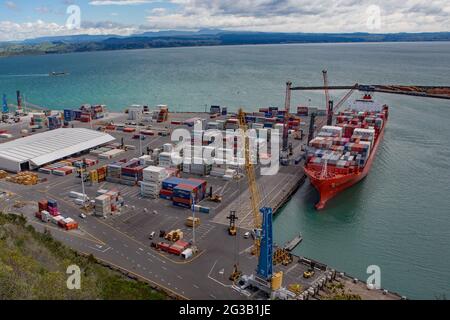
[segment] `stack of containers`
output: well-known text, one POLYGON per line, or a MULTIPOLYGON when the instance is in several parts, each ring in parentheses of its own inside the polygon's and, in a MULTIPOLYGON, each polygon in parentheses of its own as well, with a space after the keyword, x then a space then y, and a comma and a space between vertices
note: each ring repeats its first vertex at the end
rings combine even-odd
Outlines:
POLYGON ((143 171, 143 167, 139 165, 141 164, 139 159, 133 159, 128 162, 122 165, 121 172, 121 183, 127 185, 133 186, 137 184, 137 182, 142 180, 143 171))
POLYGON ((237 119, 228 119, 226 123, 225 128, 227 130, 235 130, 239 129, 239 120, 237 119))
POLYGON ((212 114, 216 114, 216 113, 220 114, 221 112, 221 107, 219 106, 211 106, 210 109, 210 113, 212 114))
POLYGON ((106 181, 114 183, 120 183, 122 168, 123 163, 117 162, 115 163, 108 164, 107 168, 107 172, 106 181))
POLYGON ((57 116, 53 115, 55 116, 52 116, 48 117, 48 126, 49 130, 53 130, 56 129, 61 128, 62 124, 61 118, 57 116))
POLYGON ((69 122, 74 120, 74 114, 73 110, 69 109, 65 109, 64 112, 64 121, 65 121, 69 122))
POLYGON ((122 207, 124 202, 122 197, 121 197, 119 192, 116 190, 109 190, 105 195, 110 197, 111 205, 111 213, 113 214, 120 213, 122 207))
POLYGON ((225 120, 216 120, 216 121, 218 128, 216 129, 221 130, 225 130, 225 126, 226 122, 225 120))
POLYGON ((59 215, 58 206, 56 201, 54 200, 49 199, 47 202, 47 211, 48 211, 50 215, 54 217, 59 215))
POLYGON ((173 205, 175 206, 184 208, 188 208, 188 209, 192 207, 193 203, 198 196, 198 188, 192 185, 188 184, 178 184, 177 186, 173 188, 173 199, 172 197, 173 205))
POLYGON ((168 152, 161 152, 159 155, 159 166, 166 168, 170 168, 172 165, 172 153, 168 152))
POLYGON ((156 198, 159 196, 161 190, 161 186, 164 179, 168 178, 168 173, 166 169, 161 167, 150 166, 143 170, 143 180, 141 183, 141 194, 143 197, 156 198))
POLYGON ((154 161, 153 162, 152 156, 148 155, 144 155, 139 158, 140 163, 140 167, 141 166, 145 167, 153 165, 154 161))
POLYGON ((95 198, 95 215, 97 216, 104 217, 111 213, 111 198, 108 194, 104 194, 95 198))
POLYGON ((167 105, 158 105, 159 112, 158 115, 157 122, 160 123, 168 121, 169 109, 167 105))
POLYGON ((34 113, 32 116, 30 123, 30 126, 34 126, 39 129, 43 128, 43 127, 45 120, 46 116, 45 113, 34 113))
POLYGON ((168 200, 171 200, 173 195, 173 189, 183 181, 184 180, 176 177, 171 177, 164 180, 163 180, 162 184, 162 188, 160 191, 160 198, 168 200))
POLYGON ((91 122, 91 117, 92 117, 90 113, 83 112, 81 115, 80 120, 82 122, 86 123, 91 122))
POLYGON ((212 164, 207 164, 201 163, 202 161, 202 159, 194 159, 194 161, 190 166, 190 173, 196 175, 204 176, 209 175, 212 169, 212 164))

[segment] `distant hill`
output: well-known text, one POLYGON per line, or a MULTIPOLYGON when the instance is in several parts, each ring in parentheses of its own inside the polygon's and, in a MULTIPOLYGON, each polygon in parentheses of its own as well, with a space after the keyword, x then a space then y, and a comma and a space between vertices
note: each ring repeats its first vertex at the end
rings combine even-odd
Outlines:
POLYGON ((450 41, 450 32, 422 33, 402 33, 382 34, 360 33, 275 33, 228 31, 213 29, 206 29, 195 32, 175 30, 171 31, 147 32, 130 36, 105 35, 101 36, 82 35, 53 37, 45 37, 18 42, 0 44, 0 56, 65 53, 78 52, 156 48, 173 47, 205 46, 258 44, 282 44, 305 43, 352 43, 375 42, 408 42, 431 41, 450 41))

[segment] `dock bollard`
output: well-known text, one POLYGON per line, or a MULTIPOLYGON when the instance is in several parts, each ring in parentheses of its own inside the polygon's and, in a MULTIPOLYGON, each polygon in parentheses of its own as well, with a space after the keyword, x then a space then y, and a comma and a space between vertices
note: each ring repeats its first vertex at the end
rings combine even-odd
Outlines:
POLYGON ((346 274, 342 272, 339 274, 342 279, 345 275, 346 274))
POLYGON ((358 281, 358 279, 356 278, 355 279, 354 277, 353 282, 355 285, 358 281))
POLYGON ((384 289, 386 290, 383 290, 383 295, 387 295, 388 294, 388 290, 384 289))

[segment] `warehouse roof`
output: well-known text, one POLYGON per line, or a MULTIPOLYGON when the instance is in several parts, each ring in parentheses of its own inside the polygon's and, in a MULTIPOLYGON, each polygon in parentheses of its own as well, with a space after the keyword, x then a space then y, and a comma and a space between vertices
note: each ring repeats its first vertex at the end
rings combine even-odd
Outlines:
POLYGON ((111 135, 89 129, 79 128, 63 128, 36 134, 5 143, 0 145, 0 162, 2 158, 21 163, 29 161, 36 166, 40 166, 69 156, 110 142, 116 140, 111 135))

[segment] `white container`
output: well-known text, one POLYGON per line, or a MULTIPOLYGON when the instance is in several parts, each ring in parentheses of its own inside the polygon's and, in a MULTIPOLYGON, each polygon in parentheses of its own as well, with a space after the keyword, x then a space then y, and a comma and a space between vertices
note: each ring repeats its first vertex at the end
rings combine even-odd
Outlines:
POLYGON ((56 225, 58 225, 59 221, 63 220, 64 219, 63 217, 59 215, 60 216, 51 217, 51 222, 56 225))
POLYGON ((189 248, 185 250, 181 253, 181 256, 186 260, 192 257, 193 255, 193 250, 189 248))

